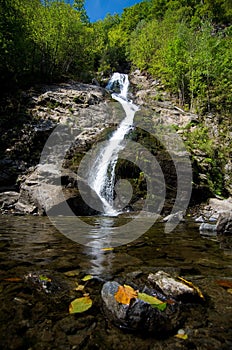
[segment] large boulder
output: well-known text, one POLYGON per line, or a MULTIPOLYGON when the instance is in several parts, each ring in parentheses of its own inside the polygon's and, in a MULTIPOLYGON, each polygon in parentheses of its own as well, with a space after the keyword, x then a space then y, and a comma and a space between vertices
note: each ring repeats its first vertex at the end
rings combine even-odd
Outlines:
POLYGON ((65 168, 61 173, 56 169, 55 165, 43 165, 39 164, 30 174, 24 177, 20 187, 20 193, 18 201, 15 205, 15 211, 25 214, 32 214, 37 213, 41 215, 47 214, 52 215, 89 215, 99 213, 102 207, 101 201, 98 196, 88 185, 85 180, 81 179, 74 173, 65 168), (82 193, 89 197, 90 206, 85 203, 79 190, 77 181, 81 185, 82 193))
POLYGON ((102 299, 103 301, 104 311, 109 319, 117 326, 129 330, 155 334, 161 336, 161 334, 166 336, 179 327, 180 320, 180 309, 178 304, 168 304, 166 309, 163 311, 153 307, 148 303, 135 297, 129 304, 124 304, 120 303, 116 300, 115 296, 120 286, 119 282, 113 281, 111 282, 106 282, 103 286, 101 292, 102 299))
POLYGON ((221 234, 232 234, 232 211, 228 212, 223 212, 219 214, 219 216, 216 227, 218 233, 221 234))

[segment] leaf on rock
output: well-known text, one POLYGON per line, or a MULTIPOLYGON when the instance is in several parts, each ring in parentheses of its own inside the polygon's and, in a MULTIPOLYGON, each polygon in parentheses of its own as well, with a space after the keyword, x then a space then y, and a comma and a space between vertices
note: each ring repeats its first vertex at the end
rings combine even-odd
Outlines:
POLYGON ((131 286, 127 285, 122 285, 124 286, 119 286, 117 291, 114 296, 117 302, 122 303, 120 304, 125 304, 129 305, 131 300, 137 298, 138 292, 134 290, 131 286))
POLYGON ((145 293, 138 293, 138 298, 143 301, 151 305, 151 307, 159 309, 160 311, 164 311, 166 309, 167 305, 167 303, 160 300, 153 296, 151 296, 145 293))
POLYGON ((92 301, 90 297, 89 296, 85 296, 85 297, 78 298, 72 301, 69 306, 69 312, 70 314, 77 313, 81 313, 89 309, 92 305, 92 301))
POLYGON ((216 283, 222 287, 226 288, 230 288, 228 289, 232 288, 232 281, 230 280, 231 281, 227 280, 217 280, 216 283))
POLYGON ((183 278, 179 276, 178 275, 178 279, 182 281, 183 283, 192 288, 197 292, 198 296, 204 300, 205 299, 204 296, 199 287, 195 286, 192 282, 188 281, 183 278))
POLYGON ((105 248, 101 248, 102 251, 111 251, 115 249, 111 247, 107 247, 105 248))
POLYGON ((85 282, 86 281, 90 280, 94 277, 91 275, 88 275, 84 276, 81 280, 85 282))

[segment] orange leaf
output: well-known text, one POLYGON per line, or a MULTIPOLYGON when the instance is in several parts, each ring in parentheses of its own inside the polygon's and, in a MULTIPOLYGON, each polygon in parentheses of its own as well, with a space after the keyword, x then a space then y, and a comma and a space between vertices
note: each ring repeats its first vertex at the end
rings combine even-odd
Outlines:
POLYGON ((225 288, 232 288, 232 281, 226 280, 217 280, 216 283, 221 286, 225 288))
POLYGON ((138 293, 138 292, 133 289, 133 288, 128 285, 123 285, 125 286, 119 286, 117 291, 114 296, 115 296, 116 301, 120 303, 129 305, 131 300, 137 297, 138 293))
POLYGON ((5 278, 4 281, 13 282, 21 282, 22 280, 22 278, 14 277, 10 278, 5 278))

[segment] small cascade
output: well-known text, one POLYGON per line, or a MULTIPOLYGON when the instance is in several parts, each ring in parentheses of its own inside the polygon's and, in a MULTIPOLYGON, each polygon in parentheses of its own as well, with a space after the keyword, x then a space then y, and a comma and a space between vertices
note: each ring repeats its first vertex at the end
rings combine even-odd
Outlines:
POLYGON ((111 96, 121 104, 125 112, 125 117, 121 122, 116 130, 108 141, 105 147, 98 154, 92 167, 92 172, 88 180, 89 185, 99 196, 103 204, 105 215, 113 216, 118 215, 119 212, 114 208, 114 196, 115 174, 115 168, 117 163, 119 152, 125 147, 124 139, 125 137, 131 129, 133 124, 134 115, 138 108, 137 106, 127 99, 129 84, 128 74, 114 73, 107 85, 106 89, 112 92, 111 96))

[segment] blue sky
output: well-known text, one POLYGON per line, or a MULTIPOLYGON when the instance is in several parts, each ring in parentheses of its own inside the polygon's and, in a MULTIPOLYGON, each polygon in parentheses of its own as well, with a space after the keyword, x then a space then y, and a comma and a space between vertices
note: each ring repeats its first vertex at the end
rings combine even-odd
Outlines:
POLYGON ((142 1, 143 0, 90 0, 86 0, 85 2, 85 6, 86 10, 91 22, 93 22, 100 19, 104 19, 105 15, 109 13, 112 15, 116 13, 117 13, 121 14, 124 8, 129 7, 133 5, 142 1))

